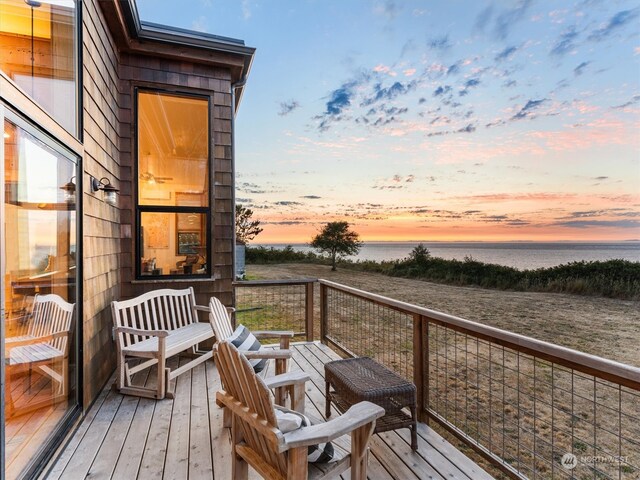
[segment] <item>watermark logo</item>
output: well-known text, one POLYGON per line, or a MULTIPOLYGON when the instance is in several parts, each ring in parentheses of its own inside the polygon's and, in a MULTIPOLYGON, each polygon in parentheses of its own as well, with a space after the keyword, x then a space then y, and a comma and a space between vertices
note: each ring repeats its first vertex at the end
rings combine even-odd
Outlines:
POLYGON ((562 457, 560 461, 562 467, 568 470, 572 470, 573 469, 577 466, 578 462, 577 458, 574 454, 570 453, 565 453, 562 457))
POLYGON ((598 464, 618 464, 627 463, 628 461, 626 456, 596 455, 578 457, 571 453, 566 453, 560 458, 560 463, 562 467, 568 470, 574 470, 578 465, 578 463, 591 466, 598 464))

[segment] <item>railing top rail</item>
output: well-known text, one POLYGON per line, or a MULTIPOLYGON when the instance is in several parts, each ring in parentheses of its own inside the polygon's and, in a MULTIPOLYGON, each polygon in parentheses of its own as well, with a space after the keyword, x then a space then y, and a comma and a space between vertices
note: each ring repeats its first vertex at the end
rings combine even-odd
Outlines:
POLYGON ((463 330, 494 341, 513 349, 536 355, 603 379, 617 382, 640 391, 640 368, 582 352, 565 347, 486 325, 426 308, 404 302, 323 279, 318 279, 320 284, 403 312, 420 315, 452 328, 463 330))
POLYGON ((297 285, 305 285, 310 283, 314 283, 319 280, 315 278, 301 278, 299 279, 287 279, 265 280, 258 280, 234 281, 232 286, 236 287, 265 286, 274 286, 297 285))

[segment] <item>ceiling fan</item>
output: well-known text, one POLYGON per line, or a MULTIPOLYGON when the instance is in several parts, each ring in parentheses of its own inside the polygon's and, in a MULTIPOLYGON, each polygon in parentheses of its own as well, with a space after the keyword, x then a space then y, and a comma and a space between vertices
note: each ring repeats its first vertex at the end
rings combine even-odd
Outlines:
POLYGON ((144 181, 150 184, 162 184, 167 182, 173 180, 173 177, 169 177, 157 176, 148 171, 140 174, 139 176, 140 180, 144 181))

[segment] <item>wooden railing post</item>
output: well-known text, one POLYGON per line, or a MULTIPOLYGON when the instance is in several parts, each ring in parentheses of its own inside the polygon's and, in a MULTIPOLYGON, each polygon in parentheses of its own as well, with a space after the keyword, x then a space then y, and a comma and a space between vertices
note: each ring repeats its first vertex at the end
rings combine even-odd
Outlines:
POLYGON ((308 282, 305 287, 305 318, 306 340, 311 343, 314 339, 314 286, 315 282, 308 282))
POLYGON ((424 414, 424 360, 423 323, 423 319, 422 315, 415 313, 413 316, 413 379, 416 387, 417 399, 417 410, 418 420, 423 422, 424 414))
POLYGON ((328 295, 327 286, 320 282, 320 335, 322 343, 327 344, 327 340, 328 312, 328 295))
POLYGON ((423 317, 423 323, 422 329, 423 337, 423 367, 424 365, 423 374, 424 382, 423 389, 423 417, 422 422, 430 426, 430 417, 429 413, 430 409, 430 364, 431 360, 430 353, 430 323, 428 317, 423 317))

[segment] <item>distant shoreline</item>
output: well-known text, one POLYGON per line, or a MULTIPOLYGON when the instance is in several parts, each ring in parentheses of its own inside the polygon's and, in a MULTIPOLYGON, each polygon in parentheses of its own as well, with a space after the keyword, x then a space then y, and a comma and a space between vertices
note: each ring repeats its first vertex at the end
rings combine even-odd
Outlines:
MULTIPOLYGON (((426 244, 431 243, 460 244, 476 243, 483 244, 509 244, 513 243, 542 244, 601 244, 605 245, 629 243, 640 243, 640 239, 626 239, 622 240, 532 240, 494 240, 490 241, 476 240, 364 240, 363 244, 385 244, 422 243, 426 244)), ((308 245, 309 242, 270 242, 268 243, 255 243, 255 246, 263 246, 267 247, 283 245, 301 246, 308 245)))
MULTIPOLYGON (((627 241, 621 242, 571 242, 567 241, 555 242, 532 242, 528 241, 508 242, 471 242, 465 241, 451 242, 439 241, 435 242, 383 241, 364 242, 358 255, 347 257, 350 261, 374 261, 379 262, 400 260, 407 257, 416 245, 423 244, 430 251, 432 256, 448 260, 463 260, 468 257, 481 262, 516 268, 520 270, 529 269, 548 268, 577 261, 605 261, 619 259, 640 263, 640 242, 627 241)), ((289 246, 296 252, 308 253, 314 251, 308 244, 302 243, 258 243, 250 246, 254 248, 283 249, 289 246)))

